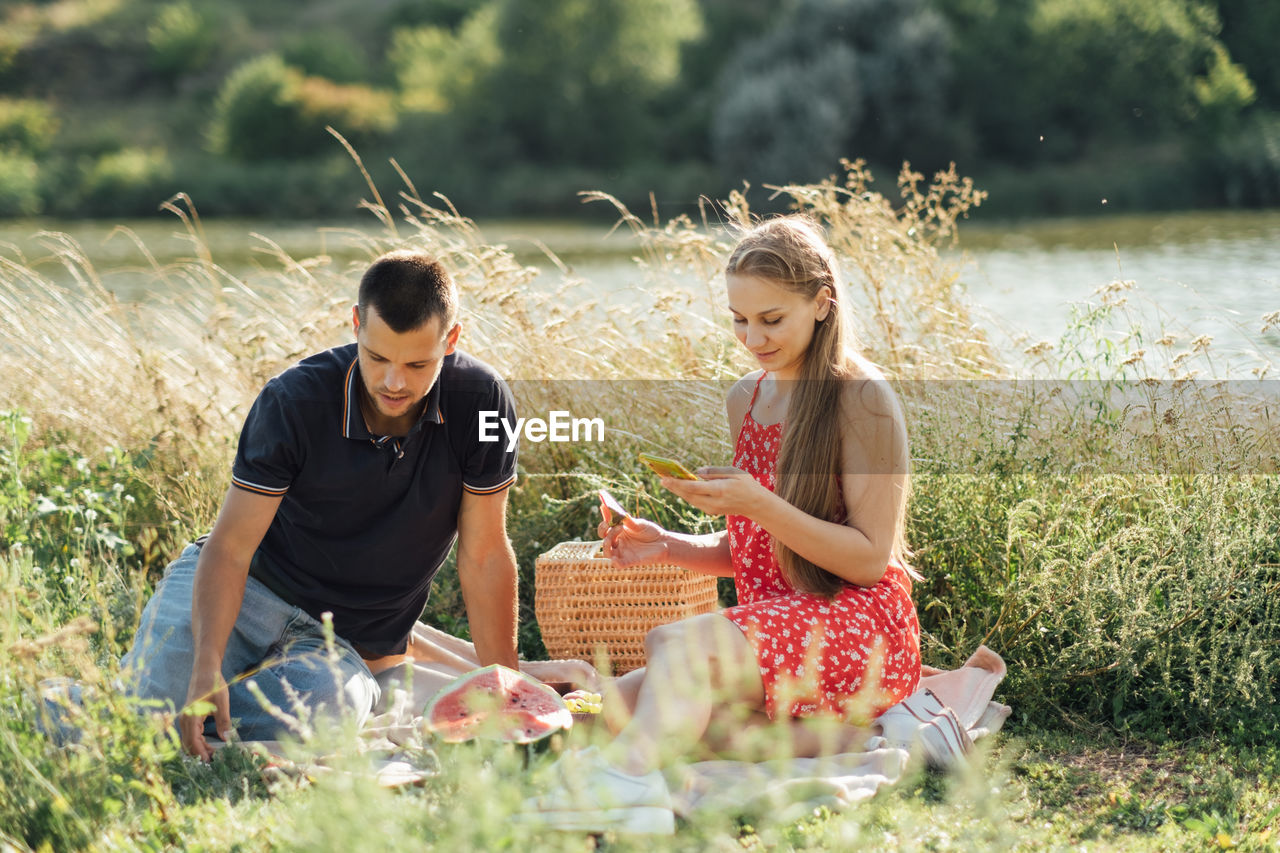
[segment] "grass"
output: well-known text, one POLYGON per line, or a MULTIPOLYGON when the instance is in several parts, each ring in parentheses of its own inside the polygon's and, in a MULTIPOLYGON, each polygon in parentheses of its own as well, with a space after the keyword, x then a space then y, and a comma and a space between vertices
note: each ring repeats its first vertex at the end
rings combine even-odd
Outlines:
MULTIPOLYGON (((532 611, 532 559, 558 541, 591 535, 592 491, 604 485, 641 513, 682 530, 711 530, 715 523, 666 498, 633 459, 641 448, 695 460, 727 457, 724 384, 748 367, 719 307, 718 267, 748 209, 740 196, 706 209, 702 219, 646 220, 599 193, 637 240, 636 299, 585 303, 569 270, 549 256, 550 285, 441 199, 425 199, 410 185, 390 199, 370 184, 372 228, 341 233, 359 259, 294 258, 264 242, 262 270, 247 280, 227 274, 207 247, 197 213, 181 198, 169 205, 191 242, 188 260, 157 265, 138 241, 138 264, 170 298, 123 306, 102 286, 103 275, 65 235, 43 235, 45 257, 0 257, 0 615, 0 698, 11 710, 0 723, 0 844, 20 849, 365 849, 371 842, 403 849, 1079 849, 1269 849, 1280 832, 1276 648, 1280 627, 1280 508, 1275 397, 1264 365, 1220 365, 1206 340, 1185 348, 1158 345, 1166 330, 1137 330, 1124 283, 1104 285, 1053 347, 1036 347, 1016 364, 992 345, 955 287, 959 273, 938 252, 982 195, 953 173, 901 176, 899 199, 880 196, 859 163, 838 180, 777 191, 825 220, 846 266, 866 350, 897 379, 910 421, 916 475, 909 530, 925 580, 915 590, 927 663, 952 667, 983 641, 1004 655, 1011 672, 997 695, 1016 712, 1003 734, 985 743, 971 770, 951 776, 920 772, 853 809, 796 816, 752 812, 698 817, 665 842, 538 834, 504 819, 532 789, 528 771, 547 761, 548 752, 468 746, 417 751, 441 770, 421 788, 387 792, 357 773, 324 772, 311 781, 277 774, 252 754, 224 752, 208 767, 183 757, 164 723, 138 713, 112 689, 119 655, 164 564, 187 539, 207 529, 220 502, 239 424, 260 383, 302 354, 346 340, 351 286, 367 258, 406 244, 437 252, 458 273, 469 348, 511 378, 524 414, 560 409, 606 418, 610 440, 598 445, 525 445, 510 523, 522 570, 521 650, 531 658, 544 653, 532 611), (38 732, 40 680, 74 675, 88 693, 81 744, 58 750, 38 732)), ((447 568, 439 577, 426 618, 445 629, 466 632, 456 580, 447 568)))

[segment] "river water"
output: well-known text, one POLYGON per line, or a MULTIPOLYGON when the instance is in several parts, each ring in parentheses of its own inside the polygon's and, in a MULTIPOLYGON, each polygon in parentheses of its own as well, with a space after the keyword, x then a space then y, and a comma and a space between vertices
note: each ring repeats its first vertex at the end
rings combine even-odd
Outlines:
POLYGON ((963 277, 972 300, 997 315, 1009 329, 1033 339, 1057 340, 1070 322, 1073 303, 1099 302, 1093 291, 1113 281, 1134 282, 1128 294, 1134 312, 1148 329, 1170 331, 1185 341, 1196 335, 1211 335, 1215 351, 1238 362, 1268 359, 1280 363, 1280 322, 1263 334, 1264 316, 1280 310, 1280 211, 1129 215, 1089 219, 1051 220, 1002 226, 977 224, 962 232, 961 245, 973 258, 963 277))
MULTIPOLYGON (((1001 348, 1016 361, 1020 351, 1039 341, 1057 342, 1073 324, 1073 306, 1098 303, 1097 289, 1115 280, 1133 282, 1125 317, 1148 329, 1144 343, 1169 331, 1183 343, 1199 335, 1211 335, 1219 369, 1246 374, 1248 366, 1272 361, 1280 368, 1280 323, 1263 333, 1264 315, 1280 311, 1280 211, 1124 215, 1009 223, 969 223, 962 226, 959 249, 951 253, 961 270, 960 285, 1001 348)), ((549 266, 539 247, 543 244, 564 260, 596 295, 630 287, 637 278, 631 239, 604 226, 546 221, 481 223, 486 241, 507 244, 526 264, 549 266)), ((21 260, 57 280, 63 273, 49 257, 51 238, 38 232, 59 232, 70 236, 103 274, 103 283, 125 302, 149 298, 155 285, 139 247, 111 223, 0 219, 0 256, 21 260)), ((365 257, 354 229, 303 222, 280 223, 221 220, 202 223, 214 259, 235 275, 280 266, 265 253, 267 242, 249 235, 259 233, 297 259, 325 253, 341 260, 365 257)), ((179 221, 171 217, 125 223, 162 265, 193 254, 179 221)))

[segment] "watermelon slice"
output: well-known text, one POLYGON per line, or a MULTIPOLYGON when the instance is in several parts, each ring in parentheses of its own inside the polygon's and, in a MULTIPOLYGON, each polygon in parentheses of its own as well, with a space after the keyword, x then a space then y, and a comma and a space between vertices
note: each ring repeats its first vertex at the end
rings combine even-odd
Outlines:
POLYGON ((540 740, 573 724, 573 718, 563 699, 551 688, 531 677, 501 665, 495 664, 462 675, 441 690, 423 709, 424 727, 445 742, 460 743, 479 737, 524 744, 540 740))

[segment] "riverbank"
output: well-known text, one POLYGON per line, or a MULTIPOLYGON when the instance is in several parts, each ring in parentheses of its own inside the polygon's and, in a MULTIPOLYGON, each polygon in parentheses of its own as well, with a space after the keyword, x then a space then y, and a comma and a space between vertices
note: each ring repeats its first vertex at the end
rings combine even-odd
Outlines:
MULTIPOLYGON (((1116 280, 1133 282, 1125 322, 1141 324, 1152 341, 1170 333, 1187 342, 1203 334, 1214 338, 1216 377, 1251 376, 1255 366, 1280 361, 1280 328, 1263 320, 1280 306, 1280 210, 1133 214, 1104 208, 1089 216, 1012 220, 981 219, 960 221, 957 244, 943 248, 966 298, 1008 363, 1027 366, 1023 351, 1043 341, 1057 346, 1071 328, 1073 307, 1099 301, 1095 291, 1116 280)), ((56 255, 64 249, 40 233, 67 234, 116 298, 128 303, 173 297, 172 288, 203 287, 199 278, 167 277, 153 270, 182 264, 198 257, 192 236, 172 212, 127 221, 38 219, 0 220, 0 256, 26 260, 66 287, 75 282, 56 255)), ((634 259, 643 246, 630 230, 601 219, 606 207, 595 204, 596 222, 569 219, 481 220, 477 229, 484 241, 507 247, 520 262, 542 271, 531 287, 562 287, 557 262, 566 265, 576 280, 575 302, 602 298, 632 304, 653 298, 634 259)), ((330 221, 251 220, 201 216, 202 244, 220 269, 255 288, 277 287, 285 264, 278 253, 293 259, 322 259, 338 270, 369 257, 367 231, 374 221, 367 214, 330 221)), ((673 270, 668 281, 677 289, 703 289, 706 284, 673 270)), ((1122 338, 1128 328, 1113 330, 1122 338)))
MULTIPOLYGON (((31 217, 127 219, 151 216, 164 200, 185 192, 208 217, 294 219, 301 216, 331 220, 351 217, 363 196, 364 182, 335 141, 332 154, 318 159, 244 164, 223 160, 196 151, 172 156, 159 150, 128 150, 88 173, 80 160, 50 158, 35 170, 17 162, 0 161, 0 218, 31 217)), ((1180 149, 1116 149, 1071 161, 1009 166, 969 158, 957 164, 989 197, 973 214, 975 221, 1027 220, 1112 213, 1161 213, 1175 211, 1253 210, 1280 207, 1280 120, 1262 123, 1213 149, 1188 153, 1180 149)), ((585 186, 606 191, 637 211, 655 207, 664 220, 682 214, 699 217, 701 202, 745 188, 739 180, 727 180, 709 163, 698 161, 636 164, 603 169, 513 164, 476 171, 464 161, 423 165, 408 175, 415 185, 447 197, 456 207, 482 219, 566 218, 590 223, 601 218, 582 206, 579 193, 585 186)), ((401 178, 387 160, 370 151, 364 163, 380 186, 395 186, 401 178)), ((770 210, 772 191, 759 185, 747 193, 759 210, 770 210)), ((879 164, 874 172, 887 178, 897 170, 895 164, 879 164)))

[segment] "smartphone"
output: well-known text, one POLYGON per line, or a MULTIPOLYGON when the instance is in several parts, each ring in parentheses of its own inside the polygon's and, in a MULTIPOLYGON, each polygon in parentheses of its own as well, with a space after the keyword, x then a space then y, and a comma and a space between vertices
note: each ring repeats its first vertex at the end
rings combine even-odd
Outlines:
POLYGON ((645 453, 641 453, 637 456, 641 462, 647 465, 661 476, 687 480, 696 480, 701 479, 680 463, 674 460, 645 453))
POLYGON ((601 502, 609 511, 609 526, 613 527, 622 523, 629 515, 620 502, 605 489, 599 489, 599 495, 601 502))

